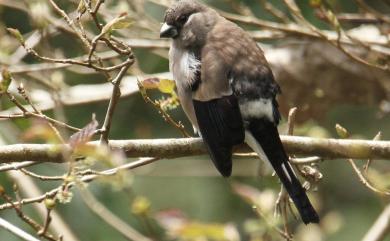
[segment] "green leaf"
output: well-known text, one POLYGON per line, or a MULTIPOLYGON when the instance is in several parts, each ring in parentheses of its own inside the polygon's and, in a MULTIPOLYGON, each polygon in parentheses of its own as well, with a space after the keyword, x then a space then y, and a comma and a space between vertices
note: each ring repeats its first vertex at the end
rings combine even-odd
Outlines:
POLYGON ((310 2, 309 2, 311 7, 315 8, 319 8, 322 4, 322 0, 310 0, 310 2))
POLYGON ((79 13, 79 16, 83 15, 86 11, 86 7, 84 1, 85 0, 80 0, 79 4, 77 8, 77 12, 79 13))
POLYGON ((327 10, 326 13, 326 15, 329 21, 336 30, 339 31, 341 30, 341 27, 339 22, 336 16, 331 10, 327 10))
POLYGON ((173 80, 167 79, 161 79, 158 84, 158 88, 162 93, 171 94, 174 92, 175 86, 175 82, 173 80))
POLYGON ((25 41, 22 35, 18 29, 11 28, 7 28, 8 33, 12 35, 15 38, 23 45, 25 44, 25 41))
POLYGON ((150 201, 145 197, 141 196, 137 196, 139 197, 136 197, 131 206, 131 210, 133 214, 144 216, 142 215, 147 215, 150 211, 151 205, 150 201))
POLYGON ((3 69, 2 72, 2 79, 0 83, 0 93, 3 93, 7 91, 12 81, 12 76, 10 72, 6 69, 3 69))
MULTIPOLYGON (((84 0, 80 0, 79 3, 79 4, 77 8, 77 12, 79 13, 79 17, 80 17, 86 12, 87 8, 86 4, 85 6, 85 2, 84 0)), ((97 0, 90 0, 91 2, 91 7, 92 9, 94 5, 95 6, 97 2, 97 0)))

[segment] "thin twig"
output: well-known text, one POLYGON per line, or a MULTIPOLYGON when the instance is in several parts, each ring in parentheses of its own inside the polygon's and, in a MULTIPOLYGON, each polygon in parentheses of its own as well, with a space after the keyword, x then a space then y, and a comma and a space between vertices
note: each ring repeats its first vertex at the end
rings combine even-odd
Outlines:
POLYGON ((106 223, 119 232, 125 237, 130 240, 139 241, 152 241, 140 233, 117 216, 108 209, 94 197, 92 193, 88 189, 80 188, 80 193, 82 198, 84 202, 91 211, 99 217, 106 223))
POLYGON ((276 226, 272 224, 268 221, 268 219, 263 213, 260 208, 260 207, 257 206, 254 208, 259 217, 261 217, 264 221, 266 225, 270 228, 275 231, 287 241, 292 241, 292 237, 290 237, 290 235, 284 232, 276 226))
MULTIPOLYGON (((287 237, 292 238, 292 235, 289 230, 288 223, 288 211, 291 211, 291 213, 295 218, 295 215, 292 209, 289 196, 286 190, 282 184, 281 188, 277 199, 275 203, 275 209, 274 214, 277 215, 281 215, 283 219, 284 231, 287 237)), ((296 115, 298 108, 294 107, 289 110, 288 118, 288 122, 287 120, 288 126, 287 135, 292 136, 294 132, 294 130, 296 115)))
POLYGON ((316 156, 311 156, 313 157, 294 158, 291 158, 291 156, 289 161, 293 164, 298 165, 304 165, 316 163, 322 162, 324 159, 320 157, 316 156))
MULTIPOLYGON (((19 205, 12 201, 12 200, 7 194, 3 193, 1 193, 1 197, 9 204, 11 208, 15 210, 17 214, 20 218, 22 220, 30 226, 31 226, 38 234, 41 229, 42 231, 42 226, 35 221, 34 220, 23 213, 19 205)), ((46 232, 41 234, 43 235, 42 236, 48 240, 53 241, 57 241, 57 239, 52 235, 46 232)), ((21 201, 16 202, 16 203, 20 203, 21 201)))
POLYGON ((3 172, 13 170, 18 170, 22 168, 38 164, 39 163, 37 163, 33 161, 23 161, 25 162, 15 163, 4 163, 1 165, 0 166, 0 172, 3 172))
POLYGON ((82 40, 83 43, 87 49, 90 49, 91 46, 89 41, 84 36, 80 30, 76 26, 69 16, 67 15, 65 11, 60 8, 55 2, 54 0, 48 0, 49 2, 56 11, 58 13, 65 19, 68 24, 78 36, 80 40, 82 40))
POLYGON ((29 176, 35 178, 39 179, 43 181, 62 181, 64 180, 64 176, 49 176, 39 175, 33 172, 27 170, 23 168, 18 169, 24 174, 29 176))
POLYGON ((158 112, 166 122, 173 126, 176 129, 180 131, 184 138, 185 137, 190 137, 189 133, 186 130, 184 126, 181 122, 177 122, 162 108, 161 104, 157 101, 153 101, 146 93, 146 89, 145 89, 140 81, 137 82, 142 96, 145 102, 148 103, 152 104, 154 108, 156 108, 158 112))
MULTIPOLYGON (((372 161, 372 159, 368 159, 366 163, 363 167, 364 172, 367 174, 369 167, 372 161)), ((382 133, 379 131, 375 137, 372 139, 375 141, 381 140, 382 138, 382 133)))
MULTIPOLYGON (((47 121, 50 127, 56 135, 58 139, 59 140, 63 143, 65 143, 61 135, 54 125, 56 125, 76 131, 80 129, 71 126, 62 122, 56 120, 45 115, 39 110, 37 109, 25 92, 23 87, 19 87, 18 90, 19 92, 33 109, 33 110, 37 113, 31 112, 26 108, 11 94, 7 91, 6 94, 10 100, 12 102, 22 111, 22 115, 9 115, 8 118, 10 118, 17 117, 15 118, 23 117, 27 117, 32 116, 47 121)), ((0 120, 3 117, 8 117, 6 116, 0 116, 0 120)))
MULTIPOLYGON (((43 116, 41 118, 45 120, 50 119, 44 115, 35 105, 31 100, 27 94, 23 86, 23 84, 20 84, 18 88, 17 88, 19 93, 25 100, 33 109, 35 113, 37 113, 39 116, 43 116)), ((52 121, 48 121, 48 124, 51 129, 55 134, 59 141, 60 139, 61 143, 65 143, 64 139, 63 138, 57 128, 53 125, 53 120, 54 122, 58 123, 60 121, 54 121, 54 120, 50 118, 52 121)), ((63 125, 68 126, 64 122, 63 125)), ((25 114, 26 112, 22 110, 25 114)))
MULTIPOLYGON (((120 172, 124 170, 129 170, 144 166, 157 161, 161 159, 157 158, 141 158, 139 160, 124 164, 120 166, 110 169, 106 170, 96 173, 84 176, 80 180, 81 182, 85 182, 87 183, 104 176, 110 176, 115 175, 120 172)), ((28 204, 41 202, 47 198, 54 198, 57 194, 64 187, 60 186, 51 190, 40 196, 35 197, 31 198, 26 198, 19 201, 7 203, 0 205, 0 210, 9 209, 15 206, 19 206, 28 204)), ((66 184, 68 189, 73 187, 77 182, 70 182, 66 184)))
POLYGON ((52 220, 51 213, 52 209, 50 208, 46 208, 46 212, 47 211, 45 220, 43 228, 40 231, 39 229, 38 235, 40 236, 44 236, 47 232, 50 224, 52 220))
POLYGON ((291 22, 287 15, 283 12, 277 8, 270 2, 266 0, 260 0, 260 2, 264 9, 266 10, 274 16, 274 17, 282 22, 287 24, 287 23, 291 22))
POLYGON ((370 183, 364 176, 361 172, 360 170, 355 163, 353 159, 348 159, 349 162, 353 168, 353 169, 358 176, 361 183, 369 189, 374 192, 381 195, 385 195, 390 196, 390 191, 383 191, 378 189, 371 184, 370 183))

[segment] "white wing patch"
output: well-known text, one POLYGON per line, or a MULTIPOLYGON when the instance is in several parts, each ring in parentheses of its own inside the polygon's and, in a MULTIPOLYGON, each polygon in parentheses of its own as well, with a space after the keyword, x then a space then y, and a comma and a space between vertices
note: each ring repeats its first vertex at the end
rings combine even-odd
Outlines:
POLYGON ((249 118, 258 118, 267 117, 270 121, 274 122, 273 109, 273 105, 271 99, 259 98, 260 99, 244 101, 241 103, 239 105, 242 116, 244 119, 249 118))
POLYGON ((289 180, 291 183, 292 181, 292 180, 286 168, 284 163, 282 163, 282 168, 285 174, 289 180))

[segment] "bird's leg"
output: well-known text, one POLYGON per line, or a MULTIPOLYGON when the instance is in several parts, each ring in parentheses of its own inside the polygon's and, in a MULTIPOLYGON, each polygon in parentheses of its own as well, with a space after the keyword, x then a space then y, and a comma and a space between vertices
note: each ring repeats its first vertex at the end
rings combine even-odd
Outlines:
POLYGON ((292 235, 289 230, 288 223, 288 211, 292 214, 295 219, 297 218, 292 208, 289 196, 282 184, 281 188, 277 199, 275 203, 275 216, 280 216, 283 218, 284 230, 284 231, 287 236, 292 238, 292 235))

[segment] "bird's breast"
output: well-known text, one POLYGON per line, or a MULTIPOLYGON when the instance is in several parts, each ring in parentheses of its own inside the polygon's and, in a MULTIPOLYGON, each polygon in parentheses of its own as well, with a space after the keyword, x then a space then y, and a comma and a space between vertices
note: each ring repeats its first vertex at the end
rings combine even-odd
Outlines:
POLYGON ((169 53, 170 70, 172 73, 177 87, 178 95, 182 107, 187 116, 190 120, 193 126, 197 129, 198 125, 194 110, 192 99, 192 87, 196 79, 196 72, 200 67, 201 63, 195 57, 195 56, 188 51, 177 48, 173 42, 172 44, 169 53))
POLYGON ((181 49, 174 46, 176 45, 173 43, 170 49, 169 57, 170 63, 170 70, 172 73, 179 91, 182 91, 193 88, 192 87, 196 81, 197 73, 200 69, 202 63, 194 56, 196 55, 188 50, 181 49))

